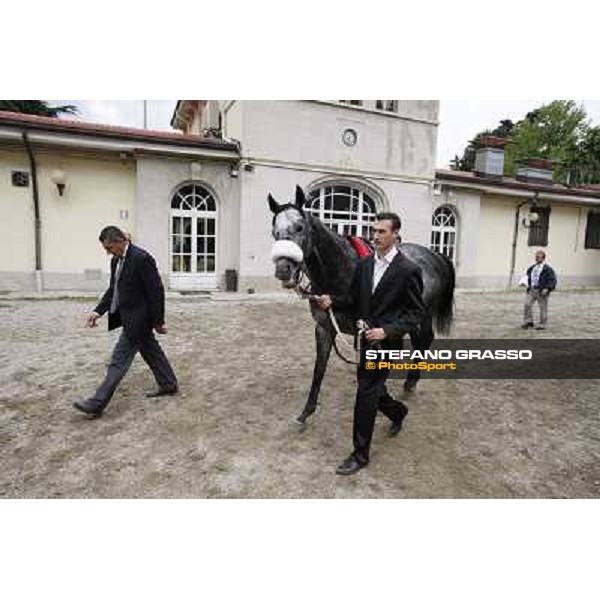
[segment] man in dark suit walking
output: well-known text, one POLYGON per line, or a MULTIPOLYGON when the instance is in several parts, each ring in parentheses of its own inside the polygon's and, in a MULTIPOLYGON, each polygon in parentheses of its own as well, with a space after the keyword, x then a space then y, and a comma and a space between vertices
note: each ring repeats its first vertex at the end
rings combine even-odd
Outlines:
MULTIPOLYGON (((423 285, 420 268, 400 252, 396 246, 399 238, 400 218, 394 213, 380 213, 374 226, 374 239, 376 254, 360 261, 357 266, 349 293, 346 298, 332 298, 328 295, 320 296, 317 302, 322 309, 328 309, 332 304, 338 307, 352 307, 356 317, 363 320, 369 327, 365 335, 367 343, 380 344, 382 349, 401 349, 403 336, 418 325, 423 319, 426 310, 422 298, 423 285)), ((408 409, 403 403, 393 399, 385 386, 389 370, 367 370, 362 359, 357 371, 357 388, 354 411, 353 440, 354 449, 348 458, 338 465, 336 472, 341 475, 353 474, 368 464, 370 448, 377 411, 381 411, 391 422, 389 432, 390 438, 399 434, 408 409)))
POLYGON ((175 394, 178 390, 177 380, 165 354, 153 334, 153 330, 160 334, 167 333, 164 318, 164 289, 154 260, 148 252, 130 243, 123 232, 115 226, 108 226, 101 231, 99 239, 104 249, 112 255, 110 285, 97 306, 87 320, 88 327, 96 327, 98 318, 108 311, 108 330, 122 326, 123 330, 114 349, 105 378, 92 397, 72 403, 75 408, 91 416, 100 416, 110 401, 118 385, 127 372, 138 350, 153 373, 159 388, 145 395, 152 397, 175 394))

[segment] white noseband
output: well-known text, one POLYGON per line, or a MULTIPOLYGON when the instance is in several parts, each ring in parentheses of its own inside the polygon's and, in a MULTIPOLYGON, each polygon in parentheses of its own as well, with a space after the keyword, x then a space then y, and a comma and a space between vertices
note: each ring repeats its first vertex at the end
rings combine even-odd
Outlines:
POLYGON ((303 250, 295 242, 288 240, 278 240, 273 243, 271 254, 271 261, 276 262, 279 258, 284 258, 300 263, 303 261, 303 250))

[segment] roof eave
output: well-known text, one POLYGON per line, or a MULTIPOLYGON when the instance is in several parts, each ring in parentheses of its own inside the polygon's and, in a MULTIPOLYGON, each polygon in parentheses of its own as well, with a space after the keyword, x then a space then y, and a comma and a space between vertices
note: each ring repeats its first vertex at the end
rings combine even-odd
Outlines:
POLYGON ((124 132, 105 130, 79 130, 67 128, 59 124, 41 123, 34 123, 26 120, 20 121, 15 119, 5 120, 0 117, 0 127, 21 131, 40 132, 65 136, 98 138, 129 141, 134 140, 143 143, 157 143, 167 145, 192 147, 228 151, 237 151, 236 144, 214 138, 189 137, 184 135, 176 135, 168 136, 154 135, 150 132, 145 132, 138 134, 128 134, 124 132))
MULTIPOLYGON (((146 154, 180 156, 200 156, 211 159, 223 160, 234 162, 239 160, 239 153, 234 144, 217 145, 205 143, 201 144, 173 144, 165 143, 165 140, 139 140, 131 138, 108 138, 104 136, 84 135, 68 132, 52 132, 28 130, 29 138, 31 142, 44 147, 57 147, 76 150, 126 153, 132 155, 146 154)), ((0 142, 4 140, 9 143, 20 144, 22 129, 12 127, 7 129, 0 123, 0 142)))
POLYGON ((502 193, 507 193, 510 191, 509 195, 540 194, 549 199, 578 201, 585 202, 592 202, 596 203, 600 202, 600 192, 596 192, 588 189, 576 188, 563 189, 554 187, 547 185, 504 180, 500 181, 489 180, 481 177, 476 177, 461 175, 460 172, 453 173, 436 171, 435 177, 437 182, 454 184, 460 187, 483 191, 502 193))

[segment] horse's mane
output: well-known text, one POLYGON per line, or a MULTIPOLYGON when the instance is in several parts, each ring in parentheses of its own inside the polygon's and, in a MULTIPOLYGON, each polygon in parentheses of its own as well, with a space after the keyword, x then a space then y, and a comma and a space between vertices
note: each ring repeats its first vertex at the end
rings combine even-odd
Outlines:
POLYGON ((345 294, 351 283, 353 274, 358 258, 357 253, 348 239, 329 229, 316 217, 310 214, 304 214, 311 231, 312 243, 312 252, 306 259, 307 265, 313 286, 318 293, 339 294, 345 294))

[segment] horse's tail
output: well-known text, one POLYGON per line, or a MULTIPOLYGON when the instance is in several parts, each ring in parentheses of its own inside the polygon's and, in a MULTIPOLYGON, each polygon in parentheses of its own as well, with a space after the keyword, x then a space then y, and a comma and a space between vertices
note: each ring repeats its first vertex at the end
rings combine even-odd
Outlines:
POLYGON ((445 335, 449 334, 453 323, 454 313, 454 295, 456 279, 454 266, 451 260, 446 256, 440 253, 437 257, 442 261, 443 269, 442 285, 439 294, 433 313, 435 327, 436 331, 445 335))

